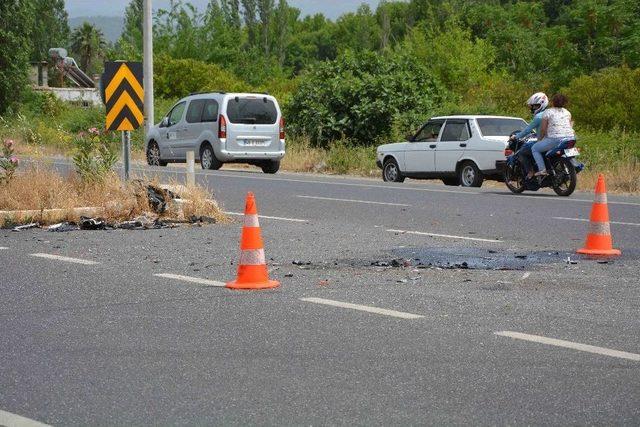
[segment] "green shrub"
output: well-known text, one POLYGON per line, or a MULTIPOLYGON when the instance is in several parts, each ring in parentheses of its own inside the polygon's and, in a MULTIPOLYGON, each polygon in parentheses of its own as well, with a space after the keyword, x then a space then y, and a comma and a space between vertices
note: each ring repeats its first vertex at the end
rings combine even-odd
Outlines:
POLYGON ((385 56, 371 52, 355 53, 347 52, 335 60, 315 65, 308 74, 302 77, 299 87, 286 111, 290 130, 295 134, 308 135, 314 144, 327 147, 330 141, 346 138, 361 145, 371 145, 390 136, 394 116, 415 111, 421 112, 427 115, 448 97, 448 91, 418 63, 409 57, 399 54, 385 56))
POLYGON ((183 97, 193 92, 212 91, 216 90, 229 92, 238 91, 248 91, 249 87, 232 74, 216 65, 192 59, 173 59, 167 56, 160 56, 154 59, 154 92, 157 97, 170 99, 183 97))
POLYGON ((83 181, 88 182, 101 182, 112 170, 118 158, 117 149, 117 140, 115 133, 109 132, 102 133, 96 128, 92 128, 85 132, 79 133, 74 141, 76 149, 73 158, 76 171, 83 181))
POLYGON ((577 124, 600 130, 609 130, 616 127, 628 130, 640 131, 640 68, 633 69, 626 67, 605 69, 588 76, 581 76, 571 81, 563 91, 569 98, 569 104, 568 108, 572 113, 573 117, 577 124))
POLYGON ((368 147, 356 146, 348 141, 342 140, 332 143, 329 149, 327 159, 327 166, 332 172, 340 174, 357 173, 368 175, 371 171, 376 169, 375 158, 376 160, 376 147, 368 147))

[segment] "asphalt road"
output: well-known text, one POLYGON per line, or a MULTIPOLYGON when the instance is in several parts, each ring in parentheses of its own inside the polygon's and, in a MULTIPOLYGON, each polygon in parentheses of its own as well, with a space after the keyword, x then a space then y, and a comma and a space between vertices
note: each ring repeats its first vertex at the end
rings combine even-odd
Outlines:
MULTIPOLYGON (((0 231, 0 341, 0 424, 15 425, 23 417, 52 425, 247 425, 387 425, 391 424, 468 425, 639 425, 640 417, 640 198, 609 195, 613 239, 624 255, 606 263, 573 254, 584 242, 593 195, 577 193, 568 199, 542 192, 515 196, 498 186, 471 190, 414 181, 390 185, 377 180, 292 174, 264 175, 253 170, 223 171, 198 173, 197 180, 209 188, 226 211, 241 213, 247 190, 256 193, 271 277, 283 283, 277 290, 242 292, 175 279, 175 275, 220 282, 233 279, 238 258, 239 219, 231 224, 144 231, 109 231, 53 233, 42 230, 0 231), (56 255, 72 259, 48 258, 32 254, 56 255)), ((135 173, 181 182, 183 168, 138 168, 135 173)))

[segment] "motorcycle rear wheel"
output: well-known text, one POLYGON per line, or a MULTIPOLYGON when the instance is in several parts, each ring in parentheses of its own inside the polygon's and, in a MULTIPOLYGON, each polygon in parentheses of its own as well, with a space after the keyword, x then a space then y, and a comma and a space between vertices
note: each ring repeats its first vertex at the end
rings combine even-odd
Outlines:
POLYGON ((555 193, 560 196, 565 197, 570 196, 575 190, 577 183, 577 174, 575 168, 567 158, 561 158, 552 164, 556 175, 552 177, 553 181, 553 185, 552 186, 555 193))
POLYGON ((515 194, 521 194, 525 189, 525 178, 520 163, 516 163, 513 167, 508 165, 505 170, 504 177, 504 181, 509 190, 515 194))

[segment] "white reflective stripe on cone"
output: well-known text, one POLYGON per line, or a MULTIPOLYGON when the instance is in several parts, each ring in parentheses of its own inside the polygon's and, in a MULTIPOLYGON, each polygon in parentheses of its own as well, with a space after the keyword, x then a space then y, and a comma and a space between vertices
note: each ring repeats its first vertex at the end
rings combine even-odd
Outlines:
POLYGON ((589 229, 589 234, 602 235, 609 235, 611 234, 609 222, 590 222, 589 229))
POLYGON ((265 256, 264 249, 256 249, 254 250, 243 250, 241 254, 240 261, 240 265, 266 265, 266 260, 265 256))
POLYGON ((606 204, 607 202, 607 194, 605 193, 596 193, 595 196, 595 203, 606 204))
POLYGON ((247 227, 259 227, 259 222, 258 215, 256 214, 252 214, 250 215, 245 215, 244 218, 244 226, 247 227))

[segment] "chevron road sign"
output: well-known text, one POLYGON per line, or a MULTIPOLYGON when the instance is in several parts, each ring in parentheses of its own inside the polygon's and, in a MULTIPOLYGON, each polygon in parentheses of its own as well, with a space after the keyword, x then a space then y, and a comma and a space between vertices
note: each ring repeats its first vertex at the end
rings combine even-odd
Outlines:
POLYGON ((104 101, 106 105, 106 128, 109 130, 130 131, 142 126, 144 118, 144 106, 143 73, 142 62, 105 62, 105 69, 102 79, 102 87, 104 91, 104 101))

